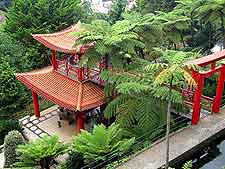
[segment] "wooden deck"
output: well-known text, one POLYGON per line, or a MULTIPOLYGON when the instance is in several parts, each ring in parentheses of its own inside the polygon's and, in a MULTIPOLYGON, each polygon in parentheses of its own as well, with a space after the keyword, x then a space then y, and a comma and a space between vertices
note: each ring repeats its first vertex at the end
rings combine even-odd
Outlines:
MULTIPOLYGON (((221 112, 216 114, 210 115, 204 118, 200 121, 199 125, 189 127, 174 135, 170 137, 170 160, 173 160, 183 154, 197 146, 202 143, 206 140, 210 138, 217 133, 221 132, 225 127, 225 110, 224 108, 221 112)), ((165 159, 166 145, 165 141, 162 141, 151 148, 143 152, 122 165, 117 168, 119 169, 157 169, 165 164, 165 159)))

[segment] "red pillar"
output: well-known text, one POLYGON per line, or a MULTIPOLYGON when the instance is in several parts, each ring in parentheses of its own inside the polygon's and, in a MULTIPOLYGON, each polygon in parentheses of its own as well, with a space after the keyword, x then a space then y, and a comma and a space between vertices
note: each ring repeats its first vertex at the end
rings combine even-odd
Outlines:
POLYGON ((58 69, 57 68, 57 64, 56 55, 56 51, 54 50, 52 50, 52 65, 54 70, 58 69))
POLYGON ((224 88, 225 74, 225 65, 222 66, 224 67, 220 70, 219 75, 217 88, 216 92, 216 96, 214 100, 214 102, 212 108, 212 112, 216 113, 220 112, 220 107, 222 100, 223 92, 224 88))
POLYGON ((34 112, 36 117, 39 118, 40 116, 39 106, 38 97, 37 92, 36 94, 33 90, 32 92, 32 95, 34 108, 34 112))
POLYGON ((197 86, 194 96, 194 103, 193 108, 192 119, 192 123, 193 125, 197 125, 199 121, 200 117, 201 105, 201 101, 202 93, 204 82, 204 77, 203 77, 199 74, 193 76, 195 76, 196 83, 197 81, 197 86))
MULTIPOLYGON (((79 67, 78 70, 78 79, 79 81, 83 81, 84 77, 84 73, 82 72, 84 72, 84 68, 83 67, 79 67)), ((80 63, 81 57, 82 55, 78 55, 78 60, 80 63)))
POLYGON ((83 129, 84 129, 85 117, 85 113, 83 112, 79 112, 77 116, 77 133, 80 133, 80 130, 83 129))

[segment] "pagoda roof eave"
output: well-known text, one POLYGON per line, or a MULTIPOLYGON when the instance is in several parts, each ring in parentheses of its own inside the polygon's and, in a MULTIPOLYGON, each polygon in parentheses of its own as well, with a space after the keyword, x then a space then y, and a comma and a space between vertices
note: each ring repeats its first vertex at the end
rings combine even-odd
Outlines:
POLYGON ((79 45, 77 46, 75 45, 76 41, 78 38, 77 36, 73 35, 73 32, 76 32, 81 30, 78 25, 73 25, 61 31, 53 33, 45 34, 32 34, 32 37, 47 47, 53 50, 64 53, 77 54, 84 54, 86 51, 87 50, 95 44, 93 43, 91 43, 83 45, 79 45))
POLYGON ((74 111, 84 111, 101 106, 105 103, 105 98, 103 89, 98 85, 90 81, 87 81, 82 83, 68 78, 58 73, 52 69, 52 66, 47 68, 36 71, 25 73, 20 73, 16 74, 17 79, 20 81, 30 89, 35 92, 39 95, 48 100, 58 105, 74 111))

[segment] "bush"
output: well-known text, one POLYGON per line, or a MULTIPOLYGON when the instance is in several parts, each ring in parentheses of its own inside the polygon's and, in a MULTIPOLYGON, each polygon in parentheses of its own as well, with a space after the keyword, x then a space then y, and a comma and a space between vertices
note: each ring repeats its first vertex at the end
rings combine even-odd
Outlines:
POLYGON ((81 153, 71 152, 70 154, 69 152, 69 156, 66 160, 66 161, 61 164, 60 169, 79 169, 83 167, 84 166, 84 162, 83 155, 81 153))
POLYGON ((14 163, 16 162, 19 155, 16 151, 16 149, 18 146, 19 145, 25 144, 25 141, 23 137, 19 131, 14 130, 14 131, 9 132, 7 136, 5 137, 4 142, 4 149, 5 163, 5 167, 9 167, 14 163))
POLYGON ((23 43, 27 48, 26 53, 28 53, 29 61, 33 68, 38 68, 46 65, 49 63, 48 52, 47 48, 42 45, 32 38, 31 34, 44 33, 48 33, 58 31, 63 29, 78 22, 79 20, 84 21, 87 17, 87 12, 85 8, 83 8, 83 3, 79 0, 21 0, 13 1, 12 5, 9 9, 6 15, 6 23, 4 27, 5 31, 17 40, 23 43))
POLYGON ((21 71, 29 70, 30 68, 28 61, 25 47, 20 43, 14 39, 6 33, 0 31, 0 58, 4 58, 9 64, 12 67, 18 72, 23 72, 21 71))
POLYGON ((13 130, 17 130, 21 132, 22 132, 22 127, 17 120, 0 120, 0 145, 3 144, 5 136, 9 133, 7 132, 9 132, 13 130))
POLYGON ((56 136, 46 136, 45 138, 39 139, 34 142, 29 142, 28 144, 24 145, 20 145, 17 150, 20 154, 21 152, 20 161, 14 164, 15 166, 20 167, 28 167, 41 166, 42 169, 50 169, 50 163, 51 165, 53 159, 65 153, 66 153, 68 147, 67 145, 60 142, 58 137, 56 136))
POLYGON ((13 113, 17 112, 26 106, 28 100, 28 96, 25 87, 20 84, 20 82, 16 80, 14 71, 6 60, 2 58, 0 58, 1 59, 0 68, 0 87, 1 85, 0 92, 0 119, 9 119, 13 114, 13 113))
POLYGON ((85 161, 86 164, 91 163, 89 162, 95 161, 106 160, 106 154, 107 156, 110 152, 112 156, 118 154, 123 153, 129 150, 130 146, 134 143, 135 139, 134 137, 130 139, 123 138, 122 131, 119 127, 119 126, 114 124, 107 128, 103 125, 98 125, 94 127, 93 132, 94 133, 90 133, 84 130, 81 131, 80 135, 74 137, 72 148, 73 151, 76 152, 83 154, 85 161))

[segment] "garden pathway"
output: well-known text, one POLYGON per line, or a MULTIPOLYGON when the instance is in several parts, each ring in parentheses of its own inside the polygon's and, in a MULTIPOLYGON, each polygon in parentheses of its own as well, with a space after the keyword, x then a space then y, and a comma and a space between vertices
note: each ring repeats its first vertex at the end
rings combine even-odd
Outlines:
POLYGON ((72 136, 76 134, 76 130, 75 124, 71 125, 68 125, 68 122, 62 121, 61 122, 61 128, 58 127, 58 123, 57 108, 59 106, 54 106, 52 107, 47 109, 41 112, 41 117, 39 118, 34 117, 36 116, 27 116, 19 120, 22 124, 24 129, 24 133, 26 137, 30 140, 36 140, 36 139, 44 137, 46 135, 58 135, 61 141, 70 142, 72 141, 72 136))
MULTIPOLYGON (((172 160, 186 152, 201 143, 209 138, 215 134, 225 129, 225 110, 222 110, 221 113, 210 115, 204 118, 200 121, 199 125, 195 126, 192 126, 183 130, 182 131, 171 136, 170 141, 170 160, 172 160)), ((166 145, 165 141, 162 141, 151 148, 141 153, 127 162, 117 168, 120 169, 156 169, 164 165, 166 157, 165 156, 166 148, 165 144, 166 145)))

